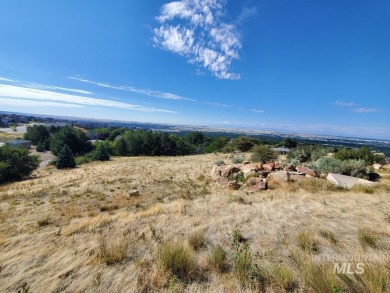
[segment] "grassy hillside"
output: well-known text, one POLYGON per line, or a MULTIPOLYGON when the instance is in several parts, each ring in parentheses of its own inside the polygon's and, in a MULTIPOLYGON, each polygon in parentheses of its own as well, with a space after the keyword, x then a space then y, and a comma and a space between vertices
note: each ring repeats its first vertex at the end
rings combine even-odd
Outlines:
MULTIPOLYGON (((335 189, 324 181, 309 179, 290 184, 270 183, 271 190, 258 192, 244 190, 232 191, 211 181, 209 175, 214 162, 219 159, 229 161, 226 155, 210 155, 179 157, 161 157, 115 158, 108 162, 95 162, 67 171, 59 171, 51 167, 39 171, 34 179, 0 186, 0 292, 92 292, 390 292, 390 262, 386 258, 365 260, 363 275, 333 275, 335 261, 329 258, 335 255, 354 256, 390 255, 390 174, 386 171, 382 172, 384 185, 376 189, 358 187, 352 191, 335 189), (138 189, 140 196, 128 196, 131 189, 138 189)), ((354 268, 359 261, 351 261, 354 268)))

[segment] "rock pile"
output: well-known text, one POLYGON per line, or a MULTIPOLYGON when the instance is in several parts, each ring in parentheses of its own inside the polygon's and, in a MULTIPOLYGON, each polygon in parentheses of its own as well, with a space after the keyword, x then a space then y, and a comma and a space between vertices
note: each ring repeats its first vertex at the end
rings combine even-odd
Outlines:
POLYGON ((211 177, 214 182, 216 182, 227 185, 232 190, 236 190, 241 187, 240 182, 245 183, 246 188, 257 191, 260 190, 266 190, 268 187, 268 179, 272 178, 274 180, 278 182, 287 182, 292 179, 297 180, 297 177, 304 178, 305 174, 308 177, 318 177, 315 171, 303 166, 296 167, 291 165, 284 167, 279 163, 255 164, 245 161, 244 163, 231 165, 214 165, 211 172, 211 177))

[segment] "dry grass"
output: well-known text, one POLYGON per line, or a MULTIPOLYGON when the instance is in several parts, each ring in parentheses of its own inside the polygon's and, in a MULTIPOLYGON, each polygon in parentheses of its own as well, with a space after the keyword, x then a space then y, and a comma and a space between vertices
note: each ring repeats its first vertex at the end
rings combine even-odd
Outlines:
POLYGON ((321 180, 310 179, 284 184, 269 183, 273 190, 256 193, 243 189, 235 191, 211 182, 209 176, 213 163, 219 159, 229 162, 228 155, 212 155, 148 158, 115 158, 108 162, 95 162, 67 171, 59 171, 50 166, 39 170, 35 179, 0 186, 0 292, 15 292, 28 288, 29 292, 259 292, 331 292, 338 288, 343 292, 386 292, 390 267, 378 262, 367 264, 367 272, 360 277, 350 276, 351 282, 333 274, 333 262, 312 262, 312 257, 337 254, 360 255, 369 253, 390 254, 390 217, 389 178, 387 173, 382 174, 382 184, 371 193, 338 189, 321 180), (165 243, 180 243, 184 255, 189 256, 186 268, 175 269, 168 264, 162 265, 158 256, 165 243), (232 248, 232 236, 236 230, 240 231, 240 251, 232 248), (128 197, 128 191, 135 188, 140 191, 140 197, 128 197), (298 248, 299 260, 295 262, 289 251, 298 248), (374 246, 367 235, 375 235, 374 246), (235 258, 233 254, 241 251, 240 257, 235 258))

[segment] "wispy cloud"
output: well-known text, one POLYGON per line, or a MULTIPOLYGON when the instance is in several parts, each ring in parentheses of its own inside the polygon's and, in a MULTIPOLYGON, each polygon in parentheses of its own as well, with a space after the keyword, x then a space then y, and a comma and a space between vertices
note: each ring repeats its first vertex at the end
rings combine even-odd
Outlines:
POLYGON ((56 90, 64 91, 69 92, 81 94, 88 95, 94 94, 93 93, 88 91, 77 89, 67 88, 55 86, 38 84, 36 83, 26 83, 27 86, 39 89, 56 90))
POLYGON ((24 86, 32 88, 41 89, 56 90, 81 94, 87 95, 91 95, 93 93, 88 91, 78 89, 68 88, 56 86, 39 84, 39 83, 28 82, 15 80, 3 77, 0 77, 0 81, 4 82, 17 84, 21 86, 24 86))
POLYGON ((375 108, 359 107, 360 108, 356 108, 352 109, 353 112, 358 113, 373 113, 380 112, 380 109, 375 108))
POLYGON ((169 110, 155 108, 141 105, 130 104, 122 102, 108 100, 81 96, 61 93, 54 91, 50 91, 27 87, 14 85, 10 85, 0 84, 0 99, 7 99, 12 98, 29 100, 49 102, 54 103, 63 103, 75 105, 90 106, 97 106, 117 108, 137 111, 150 112, 154 112, 177 113, 169 110))
POLYGON ((257 15, 257 7, 244 7, 242 10, 241 14, 239 15, 237 19, 237 23, 241 23, 245 20, 252 17, 257 15))
POLYGON ((231 105, 222 103, 208 102, 204 102, 207 104, 213 106, 228 108, 234 107, 231 105))
POLYGON ((12 98, 6 98, 0 97, 0 104, 1 106, 32 107, 49 107, 70 108, 81 108, 85 107, 81 105, 72 104, 57 102, 50 102, 34 100, 24 99, 12 98))
POLYGON ((216 77, 222 79, 231 79, 233 80, 241 78, 239 74, 230 72, 230 68, 233 60, 239 59, 239 49, 242 47, 238 31, 234 23, 226 23, 221 20, 224 13, 225 0, 182 0, 168 3, 162 6, 160 13, 155 19, 160 23, 159 27, 154 29, 154 34, 153 38, 154 44, 158 47, 185 57, 189 63, 200 65, 208 70, 216 77), (180 23, 176 22, 180 19, 180 23))
POLYGON ((249 111, 257 113, 264 113, 265 111, 264 110, 256 109, 252 109, 249 111))
POLYGON ((116 86, 105 83, 88 80, 83 78, 75 77, 68 77, 68 78, 82 82, 93 84, 102 87, 118 90, 126 91, 149 96, 163 99, 176 100, 196 101, 196 100, 177 95, 175 94, 148 89, 141 89, 129 86, 116 86))
POLYGON ((334 101, 336 102, 332 103, 338 107, 352 107, 357 105, 353 102, 339 101, 334 101))
POLYGON ((2 77, 0 77, 0 81, 11 82, 12 83, 17 81, 10 79, 2 77))
POLYGON ((335 102, 331 104, 341 108, 345 108, 352 112, 357 113, 361 113, 359 114, 366 113, 373 113, 380 112, 381 110, 377 108, 369 107, 364 107, 354 102, 338 101, 335 102))

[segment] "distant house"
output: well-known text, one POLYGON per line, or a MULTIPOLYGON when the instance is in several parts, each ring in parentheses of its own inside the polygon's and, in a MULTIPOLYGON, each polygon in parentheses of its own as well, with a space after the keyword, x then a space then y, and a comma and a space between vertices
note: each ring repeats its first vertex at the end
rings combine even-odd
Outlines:
POLYGON ((18 139, 20 140, 15 140, 10 142, 9 145, 13 147, 23 147, 29 149, 30 149, 32 145, 31 142, 32 141, 28 141, 23 139, 18 139))
POLYGON ((114 140, 117 141, 123 138, 121 137, 123 136, 119 135, 115 137, 114 140))
POLYGON ((284 155, 290 152, 290 149, 285 147, 280 147, 276 148, 273 148, 274 151, 280 154, 284 155))

